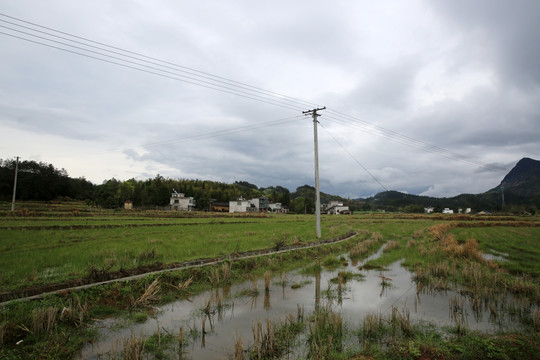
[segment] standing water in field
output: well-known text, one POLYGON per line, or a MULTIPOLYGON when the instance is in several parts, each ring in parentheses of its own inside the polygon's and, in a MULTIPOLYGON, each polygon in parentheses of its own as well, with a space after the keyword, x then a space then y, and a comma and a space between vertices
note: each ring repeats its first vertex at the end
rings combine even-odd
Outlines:
MULTIPOLYGON (((109 319, 97 322, 96 326, 101 334, 100 340, 84 348, 78 357, 82 359, 99 359, 118 358, 118 354, 128 347, 142 347, 141 339, 145 339, 145 351, 167 353, 166 358, 217 359, 233 358, 238 348, 249 349, 257 340, 262 328, 270 327, 270 323, 282 323, 293 317, 300 318, 331 304, 334 311, 339 312, 344 324, 352 329, 358 329, 368 314, 386 316, 398 311, 412 321, 426 321, 441 326, 450 326, 489 331, 508 329, 519 324, 506 317, 496 310, 512 299, 496 299, 488 304, 484 299, 478 303, 471 298, 454 291, 435 291, 419 288, 413 280, 413 274, 396 262, 384 269, 366 270, 362 265, 382 254, 382 247, 378 252, 362 262, 356 262, 343 255, 331 269, 315 266, 316 270, 306 274, 299 270, 284 274, 277 274, 231 286, 218 288, 192 297, 188 300, 177 301, 160 307, 154 316, 135 323, 131 320, 109 319)), ((292 358, 306 355, 305 343, 291 343, 292 358)))

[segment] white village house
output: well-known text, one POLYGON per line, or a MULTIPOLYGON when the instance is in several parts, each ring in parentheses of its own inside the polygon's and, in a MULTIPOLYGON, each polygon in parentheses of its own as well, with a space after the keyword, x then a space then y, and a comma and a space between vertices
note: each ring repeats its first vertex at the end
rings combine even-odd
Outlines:
POLYGON ((193 197, 185 197, 185 194, 176 192, 177 191, 173 189, 173 193, 171 194, 170 203, 169 205, 171 210, 190 211, 194 210, 196 206, 196 203, 193 197))
POLYGON ((249 200, 245 199, 241 197, 236 200, 231 200, 229 203, 229 213, 233 213, 244 212, 253 211, 249 200))
POLYGON ((336 201, 331 201, 327 204, 325 204, 321 205, 321 210, 327 214, 350 214, 350 211, 348 206, 344 206, 342 202, 336 201))
POLYGON ((286 210, 281 203, 269 203, 269 198, 263 196, 259 198, 255 198, 248 200, 241 197, 236 200, 231 200, 229 203, 229 213, 257 212, 264 212, 268 211, 275 212, 286 212, 286 210))

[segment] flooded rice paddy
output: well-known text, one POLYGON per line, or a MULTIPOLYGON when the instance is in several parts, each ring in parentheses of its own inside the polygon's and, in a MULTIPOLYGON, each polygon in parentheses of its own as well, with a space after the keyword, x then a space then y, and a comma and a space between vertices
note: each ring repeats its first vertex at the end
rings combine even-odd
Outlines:
MULTIPOLYGON (((77 358, 84 359, 105 359, 118 358, 123 349, 127 339, 154 337, 159 342, 174 338, 177 343, 168 350, 177 358, 206 359, 232 359, 235 351, 235 341, 242 339, 244 350, 254 342, 254 324, 278 323, 290 316, 308 315, 323 307, 331 306, 333 310, 340 313, 346 328, 359 329, 367 314, 389 315, 396 309, 410 317, 411 322, 425 321, 440 326, 463 326, 469 329, 491 332, 516 329, 520 324, 513 317, 519 315, 519 301, 510 297, 474 301, 472 296, 463 295, 456 291, 444 290, 438 291, 417 287, 412 273, 402 266, 400 260, 383 269, 366 269, 361 267, 368 261, 382 255, 382 249, 363 261, 355 262, 346 254, 340 257, 340 265, 333 269, 322 267, 320 271, 305 275, 300 269, 288 273, 274 274, 266 279, 261 278, 230 286, 217 288, 190 298, 161 306, 153 317, 143 317, 139 322, 123 318, 102 320, 95 324, 100 334, 100 340, 85 347, 77 358), (353 274, 346 282, 337 279, 340 272, 353 274), (497 311, 504 306, 507 310, 510 306, 517 311, 497 311), (178 348, 179 338, 183 339, 185 346, 178 348)), ((307 354, 300 341, 293 350, 292 358, 307 354)))

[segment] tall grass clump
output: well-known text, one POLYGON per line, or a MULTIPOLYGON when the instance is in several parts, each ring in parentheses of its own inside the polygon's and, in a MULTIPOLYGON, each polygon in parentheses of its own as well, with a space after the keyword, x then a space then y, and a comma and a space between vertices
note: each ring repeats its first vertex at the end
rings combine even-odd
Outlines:
POLYGON ((260 359, 267 359, 280 358, 289 351, 294 342, 294 339, 305 329, 303 310, 298 306, 298 315, 291 314, 287 315, 284 321, 278 322, 272 322, 269 318, 264 323, 259 320, 252 324, 253 344, 250 348, 249 354, 249 358, 260 359))
POLYGON ((343 352, 343 338, 344 334, 343 329, 343 321, 341 313, 333 312, 329 305, 320 311, 315 313, 313 320, 309 325, 308 341, 310 358, 319 359, 327 359, 343 352))
POLYGON ((453 257, 458 257, 481 262, 485 262, 478 246, 478 242, 473 238, 468 239, 464 244, 459 244, 454 235, 453 234, 449 234, 444 237, 440 243, 440 245, 444 251, 448 254, 453 257))
POLYGON ((383 252, 389 252, 400 247, 400 246, 399 242, 391 240, 387 242, 385 247, 384 248, 383 252))
POLYGON ((266 271, 264 274, 264 282, 265 292, 269 292, 270 288, 271 278, 271 273, 270 271, 266 271))
POLYGON ((56 307, 50 306, 46 308, 44 307, 35 308, 32 312, 32 333, 38 335, 45 333, 46 334, 50 334, 56 326, 58 317, 59 310, 56 307))
POLYGON ((361 241, 350 250, 349 254, 352 259, 358 259, 366 256, 369 252, 373 251, 378 244, 382 242, 383 238, 382 234, 377 232, 373 232, 369 239, 361 241))
POLYGON ((133 335, 128 338, 123 338, 123 359, 128 360, 143 360, 144 344, 144 338, 139 338, 133 335))
POLYGON ((429 234, 433 236, 435 239, 440 241, 444 239, 445 235, 452 229, 456 227, 456 223, 454 222, 450 222, 448 223, 440 223, 433 226, 429 228, 428 229, 429 234))
POLYGON ((140 295, 136 300, 132 301, 132 307, 144 307, 148 306, 152 303, 160 300, 160 297, 158 295, 161 290, 159 283, 159 279, 155 279, 152 283, 148 285, 143 294, 140 295))

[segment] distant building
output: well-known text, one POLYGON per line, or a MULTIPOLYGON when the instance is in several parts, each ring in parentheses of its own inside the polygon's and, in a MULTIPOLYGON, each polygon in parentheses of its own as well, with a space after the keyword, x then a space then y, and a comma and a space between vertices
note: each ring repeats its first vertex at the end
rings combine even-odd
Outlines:
POLYGON ((336 201, 330 201, 329 203, 321 205, 321 210, 327 214, 350 214, 350 211, 348 206, 344 206, 342 202, 336 201))
POLYGON ((229 212, 229 208, 230 206, 229 202, 220 202, 214 201, 212 202, 211 203, 211 211, 216 212, 229 212))
POLYGON ((454 212, 453 210, 448 208, 444 208, 442 212, 444 214, 453 214, 454 212))
POLYGON ((270 199, 265 196, 263 196, 259 198, 254 198, 250 200, 249 201, 252 206, 255 207, 256 211, 262 212, 264 211, 268 211, 269 207, 269 200, 270 199))
POLYGON ((133 204, 131 200, 126 200, 124 203, 124 209, 128 210, 132 210, 133 208, 133 204))
POLYGON ((424 209, 425 213, 428 213, 429 214, 434 212, 434 207, 428 206, 430 207, 425 207, 424 209))
POLYGON ((173 189, 173 193, 171 195, 170 201, 170 205, 169 205, 171 210, 182 211, 191 211, 195 209, 196 205, 196 203, 193 197, 185 197, 185 194, 176 192, 177 191, 173 189))
POLYGON ((269 211, 275 213, 286 213, 288 212, 288 208, 284 207, 281 203, 269 203, 268 206, 269 211))
POLYGON ((235 200, 229 201, 228 209, 229 213, 258 212, 287 212, 288 210, 279 203, 270 203, 267 197, 264 196, 259 198, 255 198, 248 200, 241 197, 235 200))
POLYGON ((472 212, 471 208, 466 208, 465 213, 466 214, 470 214, 472 212))
POLYGON ((239 197, 238 199, 229 201, 229 213, 241 213, 250 211, 254 211, 255 207, 252 207, 249 200, 242 198, 244 197, 239 197))

